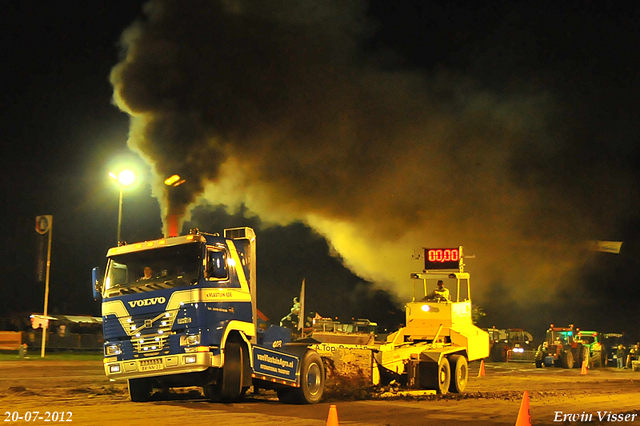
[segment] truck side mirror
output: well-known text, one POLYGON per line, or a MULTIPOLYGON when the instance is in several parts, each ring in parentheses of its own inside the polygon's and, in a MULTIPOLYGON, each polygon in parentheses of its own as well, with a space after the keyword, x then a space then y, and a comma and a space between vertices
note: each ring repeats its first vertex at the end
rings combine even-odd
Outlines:
POLYGON ((100 279, 100 268, 95 266, 92 270, 92 289, 94 300, 97 300, 101 298, 102 283, 100 279))

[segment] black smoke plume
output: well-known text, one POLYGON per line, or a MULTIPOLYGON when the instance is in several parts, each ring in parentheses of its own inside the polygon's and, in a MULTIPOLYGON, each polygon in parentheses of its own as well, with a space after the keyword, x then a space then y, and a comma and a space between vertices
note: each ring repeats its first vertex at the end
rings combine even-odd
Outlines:
MULTIPOLYGON (((501 283, 518 295, 533 295, 555 283, 570 287, 580 266, 590 258, 581 248, 587 239, 611 239, 614 223, 637 205, 637 200, 622 197, 615 189, 634 183, 628 167, 614 167, 619 158, 606 155, 607 149, 589 137, 585 111, 567 114, 567 100, 535 79, 492 85, 455 67, 411 68, 388 66, 389 56, 363 47, 381 25, 367 16, 367 2, 334 0, 278 1, 252 0, 152 0, 144 7, 145 17, 131 26, 122 37, 124 56, 111 75, 116 105, 132 116, 129 146, 152 164, 157 179, 154 193, 162 203, 164 217, 175 214, 187 220, 190 209, 200 198, 234 207, 243 204, 266 221, 281 223, 300 220, 325 235, 353 272, 407 295, 412 290, 408 275, 423 268, 410 257, 423 246, 465 246, 465 253, 477 255, 466 264, 482 284, 501 283), (163 186, 163 179, 178 173, 186 182, 177 188, 163 186), (586 153, 584 145, 597 150, 586 153)), ((498 58, 503 52, 489 45, 491 37, 467 48, 468 56, 498 58)), ((544 291, 542 298, 552 297, 555 291, 544 291)))

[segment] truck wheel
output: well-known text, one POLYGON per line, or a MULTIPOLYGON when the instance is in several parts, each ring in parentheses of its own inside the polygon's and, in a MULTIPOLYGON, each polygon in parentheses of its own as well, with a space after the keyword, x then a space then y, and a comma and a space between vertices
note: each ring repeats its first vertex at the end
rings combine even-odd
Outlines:
POLYGON ((459 393, 463 392, 466 386, 468 377, 468 365, 467 361, 465 357, 461 355, 453 355, 449 357, 449 361, 452 372, 453 372, 449 387, 449 391, 455 393, 459 393))
POLYGON ((243 354, 244 350, 241 344, 233 342, 227 342, 224 351, 225 359, 223 368, 218 371, 218 377, 216 383, 203 386, 204 397, 213 402, 230 402, 240 399, 244 395, 243 380, 243 354))
POLYGON ((303 359, 301 371, 301 389, 304 399, 303 403, 318 403, 322 397, 324 391, 325 373, 323 361, 317 352, 313 351, 307 351, 303 359))
POLYGON ((128 385, 130 398, 132 402, 144 402, 149 401, 153 389, 152 384, 150 380, 145 378, 140 378, 138 379, 128 379, 128 385))
POLYGON ((427 376, 425 380, 426 389, 434 389, 439 394, 447 394, 450 385, 451 375, 450 364, 446 357, 443 356, 439 364, 433 363, 429 363, 425 369, 427 376))
POLYGON ((314 351, 308 350, 305 354, 301 362, 300 371, 300 387, 291 389, 281 389, 277 390, 278 399, 283 403, 292 404, 312 404, 320 401, 324 392, 325 374, 324 365, 320 356, 314 351))
POLYGON ((574 359, 573 355, 571 351, 567 351, 563 353, 562 360, 562 367, 565 368, 572 369, 574 365, 574 359))
POLYGON ((243 371, 243 348, 239 343, 231 342, 227 342, 224 351, 224 365, 222 370, 222 374, 220 390, 220 399, 223 401, 235 401, 242 395, 243 385, 242 375, 243 371))

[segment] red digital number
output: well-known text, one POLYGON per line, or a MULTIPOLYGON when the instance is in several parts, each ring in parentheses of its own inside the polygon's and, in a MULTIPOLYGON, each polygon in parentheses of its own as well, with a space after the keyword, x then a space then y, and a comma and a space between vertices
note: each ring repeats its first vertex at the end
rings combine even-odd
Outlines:
POLYGON ((459 249, 433 249, 428 251, 428 262, 438 262, 442 263, 447 262, 454 262, 459 261, 459 249))

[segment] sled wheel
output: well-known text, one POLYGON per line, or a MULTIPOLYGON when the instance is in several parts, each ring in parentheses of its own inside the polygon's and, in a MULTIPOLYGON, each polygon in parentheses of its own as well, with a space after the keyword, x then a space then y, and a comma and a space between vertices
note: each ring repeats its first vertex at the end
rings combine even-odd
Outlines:
POLYGON ((434 389, 439 394, 446 394, 449 389, 451 378, 450 364, 446 357, 443 357, 438 364, 430 362, 425 369, 426 376, 425 381, 425 389, 434 389))
POLYGON ((450 382, 449 391, 455 393, 459 393, 463 392, 466 386, 468 378, 468 364, 466 358, 462 355, 453 355, 449 357, 450 369, 451 367, 452 375, 450 382))

